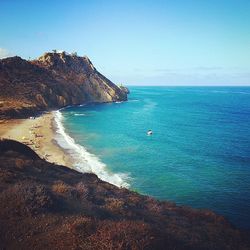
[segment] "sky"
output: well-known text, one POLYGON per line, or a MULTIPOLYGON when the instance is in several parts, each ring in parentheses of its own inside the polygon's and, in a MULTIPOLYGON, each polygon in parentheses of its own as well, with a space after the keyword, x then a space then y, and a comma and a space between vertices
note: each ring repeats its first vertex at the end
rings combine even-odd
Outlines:
POLYGON ((250 85, 250 0, 244 0, 143 0, 111 1, 85 0, 80 1, 54 0, 33 1, 23 0, 0 0, 0 58, 17 55, 27 59, 37 58, 45 52, 55 49, 71 52, 75 51, 80 55, 87 55, 99 71, 115 83, 121 83, 128 85, 250 85))

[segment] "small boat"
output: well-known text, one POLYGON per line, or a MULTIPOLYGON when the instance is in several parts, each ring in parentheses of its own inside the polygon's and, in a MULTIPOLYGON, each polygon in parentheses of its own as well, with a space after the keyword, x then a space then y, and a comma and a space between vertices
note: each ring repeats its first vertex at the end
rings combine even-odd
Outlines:
POLYGON ((148 136, 150 136, 154 133, 153 132, 152 130, 148 130, 147 133, 148 136))

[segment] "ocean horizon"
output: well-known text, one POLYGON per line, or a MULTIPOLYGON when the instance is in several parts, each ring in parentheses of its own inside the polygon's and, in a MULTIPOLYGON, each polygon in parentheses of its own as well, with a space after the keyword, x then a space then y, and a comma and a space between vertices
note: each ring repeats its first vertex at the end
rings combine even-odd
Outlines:
POLYGON ((74 160, 74 167, 81 172, 92 172, 102 179, 118 186, 125 187, 143 194, 152 196, 160 200, 166 200, 174 202, 179 205, 187 205, 196 208, 210 209, 226 217, 230 222, 239 227, 249 229, 250 225, 250 106, 250 87, 222 86, 205 86, 201 87, 183 86, 128 86, 131 92, 127 102, 122 102, 80 105, 76 107, 69 107, 55 112, 56 130, 56 141, 63 149, 68 151, 74 160), (152 136, 147 135, 148 130, 154 131, 152 136))

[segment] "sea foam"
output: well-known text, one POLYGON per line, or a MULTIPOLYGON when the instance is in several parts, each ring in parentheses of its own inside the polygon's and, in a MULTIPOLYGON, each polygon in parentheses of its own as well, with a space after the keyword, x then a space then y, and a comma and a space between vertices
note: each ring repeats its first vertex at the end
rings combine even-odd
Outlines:
POLYGON ((75 113, 74 116, 86 116, 86 114, 82 113, 75 113))
POLYGON ((74 168, 80 172, 85 173, 87 172, 96 174, 99 178, 110 183, 115 185, 119 187, 129 187, 128 181, 128 174, 120 173, 112 173, 107 170, 107 166, 103 163, 102 163, 98 157, 90 153, 82 146, 76 143, 74 139, 66 133, 65 129, 62 123, 63 117, 62 113, 58 110, 59 111, 54 111, 54 115, 56 128, 56 135, 55 139, 59 145, 61 147, 67 151, 73 159, 74 163, 73 164, 74 168))

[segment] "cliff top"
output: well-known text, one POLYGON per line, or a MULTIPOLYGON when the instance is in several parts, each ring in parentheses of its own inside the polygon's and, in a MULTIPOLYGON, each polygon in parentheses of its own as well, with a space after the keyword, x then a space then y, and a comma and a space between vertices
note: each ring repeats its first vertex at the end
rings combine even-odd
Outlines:
POLYGON ((75 53, 69 54, 63 51, 64 52, 47 52, 45 53, 36 60, 31 61, 35 64, 42 65, 48 68, 56 68, 58 69, 61 65, 61 67, 70 69, 75 71, 75 73, 82 73, 93 72, 96 70, 89 58, 86 56, 80 57, 82 56, 78 56, 75 53))

